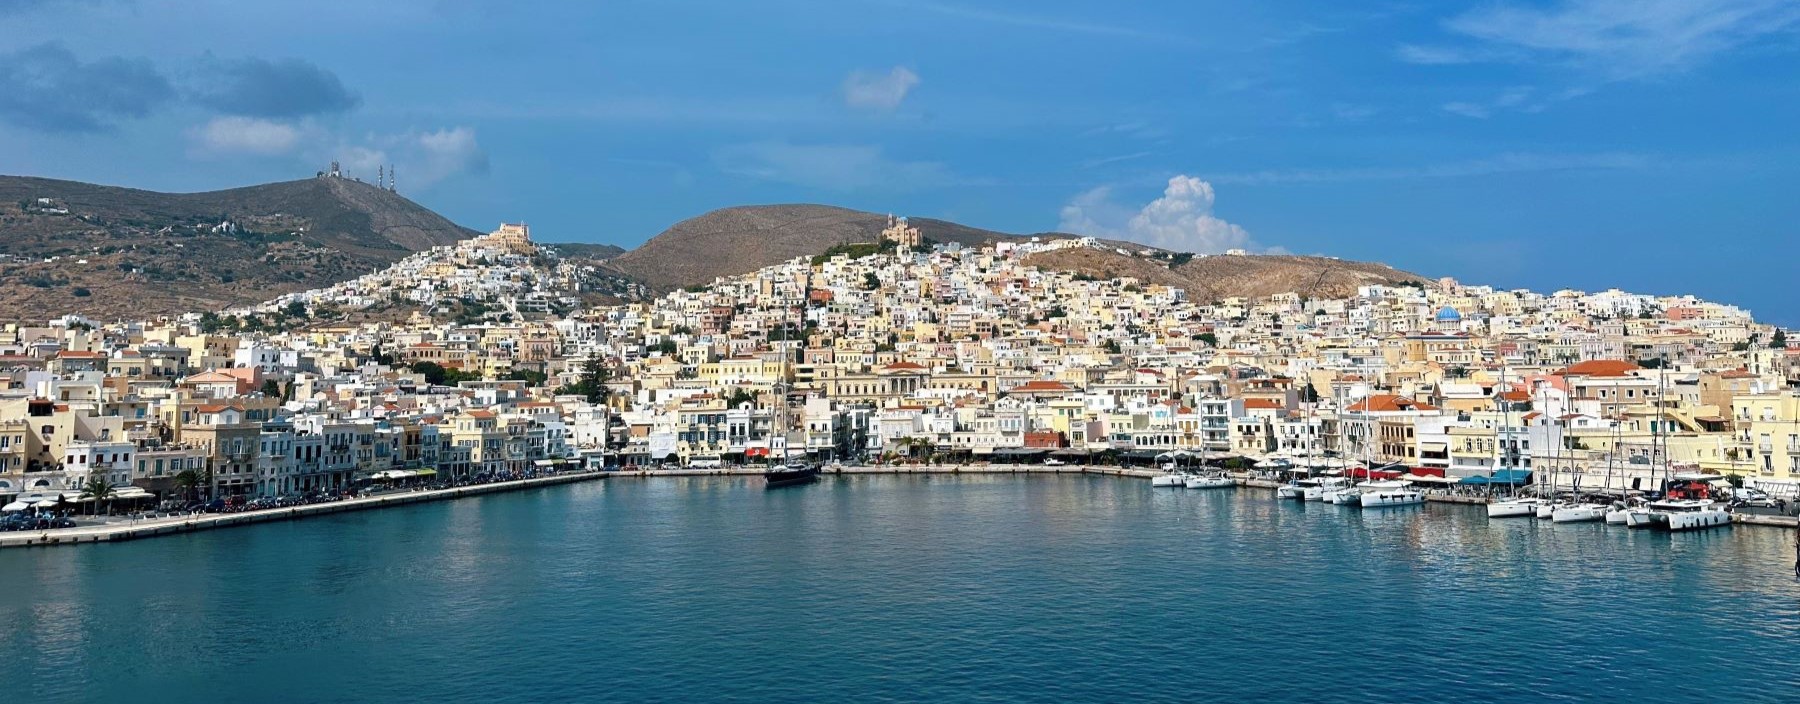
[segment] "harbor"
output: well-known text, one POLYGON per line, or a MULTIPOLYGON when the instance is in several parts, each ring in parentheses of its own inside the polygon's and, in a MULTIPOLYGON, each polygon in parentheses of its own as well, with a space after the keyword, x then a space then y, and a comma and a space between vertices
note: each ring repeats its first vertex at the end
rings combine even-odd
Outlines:
POLYGON ((1791 536, 1780 530, 1723 529, 1693 534, 1619 530, 1600 525, 1488 520, 1477 507, 1443 504, 1374 512, 1274 499, 1272 489, 1152 490, 1144 479, 1069 472, 844 474, 802 488, 771 491, 747 474, 613 479, 195 533, 98 549, 0 550, 0 619, 9 624, 0 640, 18 698, 33 701, 181 701, 202 681, 212 697, 273 702, 388 701, 542 700, 577 691, 596 701, 968 700, 1005 690, 995 701, 1192 701, 1200 691, 1244 701, 1273 701, 1303 690, 1312 701, 1539 701, 1604 693, 1634 701, 1787 702, 1797 681, 1783 669, 1743 671, 1742 654, 1784 642, 1800 615, 1800 586, 1788 576, 1791 536), (1567 627, 1610 610, 1628 615, 1600 630, 1567 627), (1382 679, 1358 679, 1367 662, 1407 663, 1382 679), (568 668, 573 652, 602 654, 605 668, 568 668), (1271 682, 1294 653, 1322 654, 1271 682), (1685 638, 1664 640, 1674 617, 1685 638), (1654 648, 1618 648, 1614 642, 1658 643, 1654 648))
MULTIPOLYGON (((632 469, 572 471, 539 477, 439 489, 421 488, 396 490, 324 503, 225 513, 199 513, 138 519, 112 517, 108 522, 68 528, 0 533, 0 548, 68 546, 125 541, 276 521, 289 521, 348 512, 380 509, 612 478, 762 478, 767 470, 756 467, 720 467, 716 468, 632 469)), ((831 465, 823 468, 823 474, 841 477, 955 475, 986 476, 1027 475, 1086 475, 1151 480, 1175 474, 1166 470, 1094 465, 980 464, 964 465, 892 464, 888 465, 831 465)), ((1491 495, 1435 489, 1420 489, 1417 503, 1485 505, 1497 500, 1491 495)), ((1275 492, 1294 483, 1249 472, 1221 473, 1234 487, 1275 492)), ((1797 529, 1800 522, 1795 516, 1730 513, 1730 524, 1797 529)))

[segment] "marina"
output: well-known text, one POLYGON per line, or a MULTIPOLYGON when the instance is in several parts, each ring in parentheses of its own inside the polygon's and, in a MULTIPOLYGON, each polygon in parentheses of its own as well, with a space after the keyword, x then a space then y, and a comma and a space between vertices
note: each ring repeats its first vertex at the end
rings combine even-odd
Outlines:
POLYGON ((1711 501, 1686 499, 1626 504, 1559 503, 1536 497, 1501 497, 1411 486, 1409 482, 1396 480, 1353 481, 1341 476, 1308 477, 1282 481, 1254 474, 1207 470, 1189 472, 1082 465, 850 465, 806 466, 796 464, 772 468, 728 467, 569 472, 528 479, 459 487, 384 493, 336 502, 220 514, 193 514, 146 520, 113 519, 106 523, 59 529, 0 533, 0 548, 69 546, 130 540, 353 511, 395 507, 419 502, 449 500, 491 493, 609 478, 702 477, 757 477, 769 488, 808 485, 824 476, 907 475, 1050 475, 1079 474, 1147 479, 1153 488, 1196 489, 1239 487, 1274 490, 1272 498, 1376 509, 1436 503, 1484 505, 1487 518, 1533 517, 1558 523, 1600 521, 1610 525, 1680 531, 1726 526, 1734 523, 1800 529, 1800 517, 1732 513, 1711 501))
POLYGON ((1480 506, 1437 503, 1376 512, 1273 499, 1273 490, 1154 491, 1145 480, 1078 473, 844 473, 795 490, 763 491, 760 477, 734 474, 585 482, 84 549, 0 551, 0 619, 14 626, 0 635, 15 694, 28 701, 191 701, 198 696, 280 703, 357 700, 528 701, 572 692, 591 700, 1149 701, 1287 699, 1298 690, 1317 702, 1539 701, 1604 695, 1635 702, 1788 702, 1800 680, 1784 668, 1742 668, 1743 656, 1791 640, 1800 617, 1800 589, 1787 574, 1791 534, 1780 529, 1663 533, 1534 520, 1489 522, 1480 506), (1283 627, 1299 605, 1338 599, 1355 608, 1313 610, 1303 627, 1283 627), (1408 664, 1377 680, 1359 676, 1374 658, 1408 664), (1205 654, 1205 669, 1158 661, 1160 653, 1205 654), (1625 613, 1602 630, 1567 627, 1601 612, 1625 613), (568 667, 570 653, 594 653, 604 667, 568 667), (1678 612, 1684 638, 1658 640, 1678 612), (1283 667, 1308 653, 1306 668, 1283 667))

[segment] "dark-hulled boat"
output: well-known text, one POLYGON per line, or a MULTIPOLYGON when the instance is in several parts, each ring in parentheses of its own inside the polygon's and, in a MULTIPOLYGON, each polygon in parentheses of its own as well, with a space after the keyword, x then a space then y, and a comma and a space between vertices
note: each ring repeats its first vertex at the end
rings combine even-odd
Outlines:
POLYGON ((792 465, 773 467, 764 473, 767 488, 775 488, 805 484, 818 481, 822 470, 816 466, 792 465))

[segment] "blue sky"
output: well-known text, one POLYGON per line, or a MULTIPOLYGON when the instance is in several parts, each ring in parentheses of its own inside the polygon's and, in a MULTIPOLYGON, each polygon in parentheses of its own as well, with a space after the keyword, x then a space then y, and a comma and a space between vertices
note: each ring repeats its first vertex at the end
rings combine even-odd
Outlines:
POLYGON ((1690 293, 1749 306, 1767 319, 1800 324, 1786 277, 1800 253, 1800 143, 1800 0, 1585 0, 1449 2, 1123 2, 929 0, 675 0, 563 3, 410 0, 253 3, 204 0, 0 0, 0 171, 171 190, 202 190, 308 176, 335 158, 369 179, 378 163, 398 164, 401 192, 473 228, 523 219, 541 240, 637 244, 677 220, 728 205, 805 201, 940 218, 1009 231, 1077 230, 1201 252, 1232 246, 1375 260, 1423 273, 1494 285, 1690 293))

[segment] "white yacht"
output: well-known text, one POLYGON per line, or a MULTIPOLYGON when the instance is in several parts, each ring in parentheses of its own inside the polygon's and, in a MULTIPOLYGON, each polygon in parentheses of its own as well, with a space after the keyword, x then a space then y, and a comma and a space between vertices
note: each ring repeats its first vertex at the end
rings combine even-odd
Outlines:
POLYGON ((1626 525, 1631 528, 1676 531, 1702 529, 1731 524, 1731 516, 1719 503, 1703 499, 1666 499, 1651 502, 1641 507, 1626 511, 1626 525))
POLYGON ((1546 499, 1531 497, 1524 497, 1490 503, 1486 505, 1488 518, 1536 516, 1540 506, 1550 503, 1546 499))
POLYGON ((1562 502, 1553 501, 1547 501, 1537 506, 1535 513, 1535 518, 1548 520, 1553 518, 1555 510, 1562 502))
POLYGON ((1552 514, 1551 520, 1555 523, 1584 522, 1599 521, 1605 519, 1609 509, 1608 505, 1587 502, 1563 504, 1556 506, 1552 514))
POLYGON ((1168 470, 1151 478, 1152 487, 1182 488, 1185 486, 1186 476, 1182 473, 1172 470, 1168 470))
POLYGON ((1320 479, 1306 478, 1293 480, 1279 487, 1276 494, 1278 499, 1291 499, 1304 500, 1308 489, 1317 489, 1320 479))
POLYGON ((1235 483, 1232 478, 1221 472, 1212 472, 1203 474, 1191 475, 1186 478, 1184 484, 1186 489, 1199 489, 1222 488, 1234 486, 1235 483))
POLYGON ((1305 501, 1323 501, 1327 492, 1335 490, 1341 490, 1350 486, 1350 480, 1342 477, 1325 477, 1317 480, 1317 484, 1306 488, 1302 494, 1305 501))
POLYGON ((1631 497, 1623 500, 1614 502, 1609 506, 1605 516, 1605 523, 1612 525, 1624 525, 1628 523, 1628 515, 1630 511, 1642 507, 1645 503, 1641 498, 1631 497))
POLYGON ((1367 489, 1358 495, 1361 505, 1365 508, 1375 508, 1424 504, 1424 493, 1409 487, 1408 482, 1400 481, 1391 481, 1387 482, 1366 482, 1367 489))

